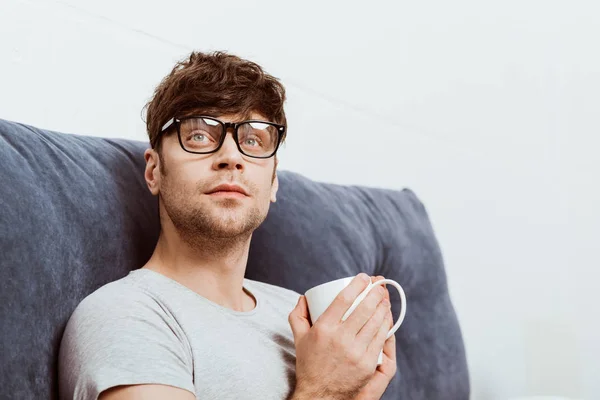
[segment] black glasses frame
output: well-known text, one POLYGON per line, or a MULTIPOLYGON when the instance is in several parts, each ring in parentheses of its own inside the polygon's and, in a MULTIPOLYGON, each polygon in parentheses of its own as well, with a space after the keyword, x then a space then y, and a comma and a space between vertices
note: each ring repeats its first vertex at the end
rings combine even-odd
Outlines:
POLYGON ((201 116, 188 116, 179 118, 173 117, 162 126, 161 130, 161 134, 168 130, 171 126, 175 125, 177 132, 178 140, 182 149, 188 153, 197 154, 209 154, 217 152, 222 146, 227 135, 227 131, 229 128, 233 128, 233 137, 240 153, 248 157, 264 159, 273 157, 277 151, 279 147, 286 130, 286 126, 283 125, 261 120, 246 120, 239 122, 224 122, 216 118, 209 116, 201 116), (198 118, 206 118, 219 123, 223 129, 223 133, 217 146, 214 150, 207 151, 203 152, 193 151, 186 149, 182 142, 180 130, 181 122, 190 119, 196 119, 198 118), (238 129, 241 124, 256 122, 270 125, 276 127, 278 134, 277 143, 272 153, 266 156, 257 156, 248 154, 241 149, 238 138, 238 129))

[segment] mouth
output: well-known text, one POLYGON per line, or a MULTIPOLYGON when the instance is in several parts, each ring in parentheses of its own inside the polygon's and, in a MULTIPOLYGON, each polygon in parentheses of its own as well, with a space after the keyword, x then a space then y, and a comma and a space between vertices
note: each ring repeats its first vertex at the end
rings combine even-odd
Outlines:
POLYGON ((247 196, 242 193, 234 191, 217 191, 209 193, 208 194, 209 196, 217 198, 239 198, 239 199, 247 197, 247 196))
POLYGON ((208 192, 206 194, 212 197, 225 198, 240 198, 249 197, 245 189, 237 185, 222 184, 212 189, 208 192))

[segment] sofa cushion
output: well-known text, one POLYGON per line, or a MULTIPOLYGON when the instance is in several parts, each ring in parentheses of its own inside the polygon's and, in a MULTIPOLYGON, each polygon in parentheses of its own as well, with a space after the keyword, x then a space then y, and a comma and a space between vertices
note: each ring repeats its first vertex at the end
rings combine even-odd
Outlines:
MULTIPOLYGON (((145 142, 62 134, 0 119, 0 186, 2 190, 0 197, 0 315, 2 360, 0 367, 0 386, 14 398, 54 399, 57 395, 57 354, 64 326, 75 307, 83 298, 101 286, 126 275, 130 270, 141 267, 151 255, 159 233, 157 200, 148 192, 143 177, 145 142)), ((398 372, 383 399, 469 399, 469 381, 460 329, 449 297, 441 254, 423 205, 411 190, 399 191, 318 183, 295 173, 280 171, 278 201, 272 205, 266 221, 253 235, 246 277, 293 289, 301 293, 319 283, 364 272, 397 280, 405 289, 408 300, 406 320, 397 333, 398 372)), ((392 309, 396 316, 399 310, 395 304, 392 309)))

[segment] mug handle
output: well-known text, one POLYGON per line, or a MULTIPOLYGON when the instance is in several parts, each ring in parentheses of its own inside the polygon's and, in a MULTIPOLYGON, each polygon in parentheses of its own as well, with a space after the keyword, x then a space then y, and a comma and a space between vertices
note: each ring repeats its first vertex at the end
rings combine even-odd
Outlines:
POLYGON ((405 317, 406 311, 406 297, 403 289, 400 284, 393 280, 389 279, 384 279, 376 282, 372 282, 372 284, 368 291, 369 291, 377 285, 389 284, 395 287, 399 293, 401 301, 401 310, 398 319, 394 325, 387 334, 386 339, 390 338, 398 329, 402 323, 405 317))

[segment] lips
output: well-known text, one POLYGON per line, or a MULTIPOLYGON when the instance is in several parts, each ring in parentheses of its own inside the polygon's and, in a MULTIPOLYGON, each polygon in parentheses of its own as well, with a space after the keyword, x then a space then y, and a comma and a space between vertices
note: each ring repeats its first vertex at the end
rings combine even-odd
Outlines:
POLYGON ((237 185, 229 184, 222 184, 213 188, 207 192, 207 194, 211 194, 219 192, 228 193, 226 192, 231 192, 243 194, 243 195, 248 196, 248 194, 246 190, 242 187, 237 185))

